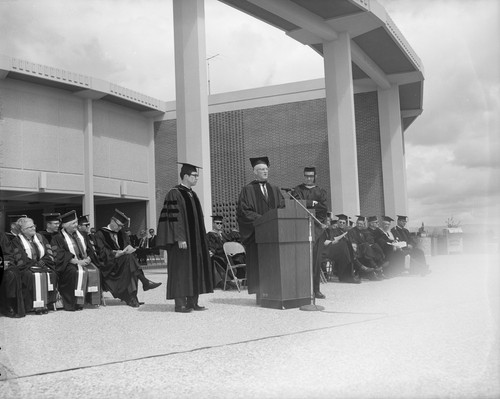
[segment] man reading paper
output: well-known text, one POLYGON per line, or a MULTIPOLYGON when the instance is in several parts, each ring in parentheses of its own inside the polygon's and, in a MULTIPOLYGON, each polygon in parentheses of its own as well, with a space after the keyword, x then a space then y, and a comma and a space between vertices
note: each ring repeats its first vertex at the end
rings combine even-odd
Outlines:
POLYGON ((130 244, 128 236, 122 230, 125 225, 128 224, 128 217, 122 212, 116 209, 108 225, 99 229, 95 234, 96 249, 101 266, 102 281, 104 289, 112 293, 113 296, 122 300, 132 307, 139 307, 140 304, 137 298, 138 284, 138 280, 142 281, 144 291, 156 288, 162 284, 148 280, 145 276, 143 271, 140 267, 136 258, 133 254, 135 250, 130 244))

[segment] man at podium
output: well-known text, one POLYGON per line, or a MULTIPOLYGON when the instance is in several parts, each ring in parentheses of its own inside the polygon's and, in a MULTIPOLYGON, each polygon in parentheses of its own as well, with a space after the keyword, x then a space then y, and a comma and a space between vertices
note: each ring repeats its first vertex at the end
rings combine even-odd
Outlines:
POLYGON ((256 293, 257 304, 260 304, 260 285, 258 255, 258 249, 255 239, 255 231, 254 222, 271 209, 282 208, 285 206, 284 198, 278 186, 273 185, 268 182, 269 166, 270 165, 268 157, 260 157, 256 158, 250 158, 250 163, 257 178, 243 187, 239 196, 237 208, 237 219, 240 231, 241 239, 246 251, 247 277, 248 294, 256 293))

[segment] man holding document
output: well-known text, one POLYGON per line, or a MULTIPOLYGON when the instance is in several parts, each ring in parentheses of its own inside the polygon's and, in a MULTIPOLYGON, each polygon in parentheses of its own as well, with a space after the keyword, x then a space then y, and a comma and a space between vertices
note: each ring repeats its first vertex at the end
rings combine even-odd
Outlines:
POLYGON ((128 224, 128 217, 123 213, 116 209, 108 225, 99 229, 95 234, 96 250, 101 266, 102 284, 105 290, 111 292, 114 297, 122 300, 132 307, 139 307, 140 304, 137 298, 138 284, 138 280, 142 281, 144 291, 156 288, 162 284, 150 281, 146 278, 143 271, 140 267, 136 258, 133 254, 136 250, 130 244, 128 236, 122 230, 125 225, 128 224))
POLYGON ((337 228, 330 227, 326 228, 316 242, 314 254, 315 256, 314 262, 319 262, 323 263, 329 260, 334 262, 336 273, 340 282, 361 284, 361 281, 359 277, 355 275, 354 266, 354 262, 355 258, 352 246, 347 237, 347 231, 344 230, 347 225, 348 218, 345 214, 336 215, 339 219, 337 228))

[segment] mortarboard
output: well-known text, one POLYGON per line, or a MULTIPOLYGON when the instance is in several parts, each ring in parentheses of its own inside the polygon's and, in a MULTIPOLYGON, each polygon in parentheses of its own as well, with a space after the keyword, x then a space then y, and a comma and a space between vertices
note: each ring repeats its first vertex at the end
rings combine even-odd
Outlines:
POLYGON ((383 221, 389 222, 393 222, 395 220, 391 218, 392 217, 386 216, 382 216, 383 221))
POLYGON ((348 216, 344 214, 336 214, 338 215, 334 215, 340 220, 345 220, 347 223, 348 217, 348 216))
POLYGON ((357 221, 363 221, 363 223, 366 219, 366 217, 360 215, 356 215, 357 219, 357 221))
POLYGON ((407 216, 401 215, 397 215, 397 219, 398 221, 401 220, 407 221, 407 216))
POLYGON ((203 169, 200 167, 189 163, 181 162, 177 162, 177 163, 182 165, 181 167, 180 174, 181 180, 185 174, 189 175, 194 172, 198 172, 198 169, 203 169))
POLYGON ((60 221, 60 218, 61 214, 59 213, 43 213, 43 215, 46 223, 47 222, 60 221))
POLYGON ((215 221, 221 221, 223 220, 223 216, 217 215, 213 215, 211 216, 214 222, 215 221))
POLYGON ((79 225, 90 224, 89 219, 88 221, 88 216, 90 215, 83 215, 78 218, 78 223, 79 225))
POLYGON ((269 160, 267 156, 264 157, 250 158, 250 162, 252 166, 253 167, 254 167, 259 164, 264 164, 268 166, 270 165, 269 160))
POLYGON ((371 222, 378 221, 378 220, 377 216, 369 216, 367 219, 368 222, 371 222))
POLYGON ((304 173, 309 172, 314 172, 315 175, 316 173, 316 168, 314 167, 305 167, 304 169, 304 173))
POLYGON ((116 208, 112 217, 119 221, 123 224, 128 224, 129 219, 128 218, 125 214, 117 209, 116 208))
POLYGON ((61 223, 67 223, 75 220, 76 218, 77 220, 77 215, 75 209, 64 214, 60 216, 61 223))

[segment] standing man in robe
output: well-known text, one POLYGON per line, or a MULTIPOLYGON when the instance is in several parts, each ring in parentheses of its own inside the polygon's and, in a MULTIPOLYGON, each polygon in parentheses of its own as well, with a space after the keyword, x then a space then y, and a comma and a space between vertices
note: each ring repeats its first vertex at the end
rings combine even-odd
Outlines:
MULTIPOLYGON (((328 207, 327 202, 327 195, 326 190, 316 185, 316 178, 317 176, 315 167, 304 167, 304 183, 297 186, 292 190, 292 195, 297 199, 306 201, 306 207, 313 210, 316 218, 320 223, 314 220, 314 242, 318 239, 326 225, 327 211, 328 207)), ((327 298, 324 294, 320 292, 320 262, 313 263, 313 290, 315 298, 323 299, 327 298)))
POLYGON ((102 284, 105 290, 110 291, 114 297, 122 300, 132 307, 139 307, 140 304, 137 297, 138 285, 138 279, 142 282, 144 292, 145 291, 156 288, 162 284, 148 280, 145 276, 143 271, 140 267, 134 254, 135 250, 130 244, 128 237, 122 230, 128 223, 129 219, 125 214, 117 209, 115 211, 108 225, 99 229, 95 234, 95 240, 97 253, 100 265, 102 284))
POLYGON ((268 157, 261 157, 259 158, 250 158, 250 160, 256 179, 242 188, 239 196, 237 208, 237 217, 241 238, 246 251, 246 263, 248 294, 256 293, 256 301, 259 306, 261 297, 260 292, 260 277, 258 259, 258 249, 255 239, 255 231, 254 222, 271 209, 282 208, 285 206, 284 198, 278 186, 273 185, 268 182, 269 166, 269 161, 268 157))
POLYGON ((170 190, 166 196, 159 220, 156 244, 161 248, 166 248, 168 257, 167 299, 175 299, 175 312, 184 313, 207 310, 204 306, 198 305, 199 295, 213 292, 212 269, 206 237, 202 207, 197 195, 191 188, 197 184, 199 176, 199 167, 188 163, 182 163, 180 174, 181 183, 170 190))

